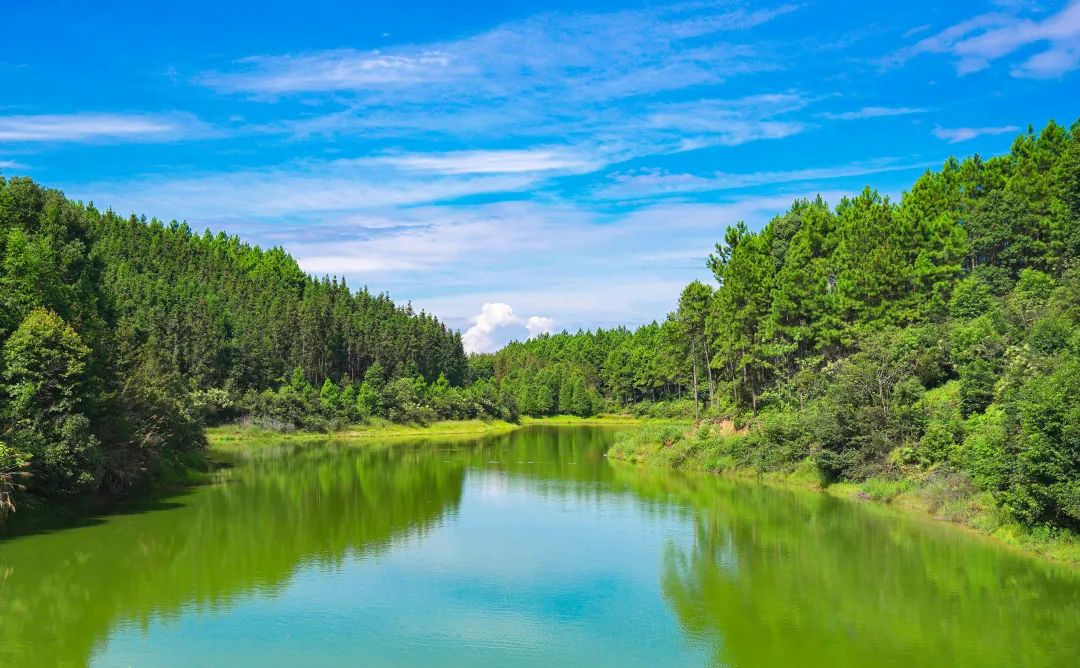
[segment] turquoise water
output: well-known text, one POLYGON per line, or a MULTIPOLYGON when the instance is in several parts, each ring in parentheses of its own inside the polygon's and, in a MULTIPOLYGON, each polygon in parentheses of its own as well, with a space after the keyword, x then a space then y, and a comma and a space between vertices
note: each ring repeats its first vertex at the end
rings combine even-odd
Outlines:
POLYGON ((961 531, 816 494, 788 492, 716 477, 684 475, 611 463, 603 456, 613 432, 596 428, 531 428, 479 442, 268 447, 232 457, 217 484, 63 529, 11 537, 0 544, 0 665, 185 666, 441 665, 448 666, 699 666, 704 665, 1073 666, 1080 655, 1080 580, 1074 571, 1026 557, 961 531))

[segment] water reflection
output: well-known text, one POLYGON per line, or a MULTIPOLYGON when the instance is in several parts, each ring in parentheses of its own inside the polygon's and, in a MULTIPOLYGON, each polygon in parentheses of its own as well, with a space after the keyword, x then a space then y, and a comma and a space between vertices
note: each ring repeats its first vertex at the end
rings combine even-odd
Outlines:
POLYGON ((872 506, 864 507, 819 494, 791 492, 714 477, 661 475, 637 470, 624 472, 639 494, 682 500, 694 507, 693 544, 684 550, 672 545, 666 552, 662 572, 662 591, 688 635, 711 647, 715 665, 746 666, 1075 666, 1080 660, 1080 582, 1073 571, 1021 555, 964 532, 872 506))
POLYGON ((227 471, 225 482, 170 499, 179 509, 162 511, 132 507, 131 512, 95 525, 10 539, 0 546, 0 665, 86 665, 95 647, 120 623, 136 623, 145 627, 153 618, 174 616, 187 609, 214 610, 252 591, 272 593, 284 584, 301 563, 332 567, 348 555, 385 550, 398 536, 423 532, 455 510, 460 501, 464 471, 462 463, 446 463, 415 449, 357 448, 328 444, 317 447, 265 450, 227 471))
POLYGON ((1080 582, 1075 571, 1023 556, 954 529, 810 493, 796 493, 710 476, 689 475, 609 463, 603 454, 613 435, 604 429, 534 428, 478 441, 270 447, 232 458, 217 484, 61 530, 0 540, 0 665, 84 665, 95 660, 131 663, 138 655, 173 665, 204 662, 274 662, 257 631, 271 624, 294 629, 296 637, 279 641, 310 665, 354 663, 362 656, 375 663, 586 665, 864 666, 1073 666, 1080 655, 1080 582), (212 644, 197 635, 214 629, 227 653, 192 654, 212 644), (305 625, 290 614, 322 614, 305 625))

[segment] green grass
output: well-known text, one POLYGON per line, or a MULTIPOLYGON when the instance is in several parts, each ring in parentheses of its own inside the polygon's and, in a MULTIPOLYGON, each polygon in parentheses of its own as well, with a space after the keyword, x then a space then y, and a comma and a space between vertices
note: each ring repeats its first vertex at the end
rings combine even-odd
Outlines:
POLYGON ((352 425, 342 430, 328 433, 301 431, 287 433, 275 432, 248 426, 226 425, 208 428, 205 433, 212 449, 226 449, 232 447, 247 447, 261 443, 269 444, 315 442, 330 440, 341 441, 372 439, 421 438, 462 436, 466 437, 508 432, 517 429, 519 425, 503 421, 466 420, 437 422, 427 425, 406 425, 380 421, 374 421, 368 424, 352 425))
POLYGON ((679 420, 663 418, 642 418, 626 414, 602 414, 586 418, 568 415, 562 415, 538 418, 526 417, 521 418, 521 425, 588 426, 634 426, 676 424, 687 426, 691 424, 689 420, 679 420))
POLYGON ((244 425, 222 425, 206 429, 206 436, 212 449, 224 449, 266 444, 320 442, 329 440, 346 441, 371 439, 462 438, 506 433, 525 426, 541 425, 560 426, 636 426, 650 424, 668 424, 676 421, 656 419, 643 419, 627 415, 608 414, 587 418, 572 416, 558 416, 539 418, 524 417, 517 423, 498 420, 460 420, 435 422, 427 425, 398 424, 383 420, 376 420, 365 424, 351 425, 343 429, 331 432, 296 431, 285 433, 244 425))

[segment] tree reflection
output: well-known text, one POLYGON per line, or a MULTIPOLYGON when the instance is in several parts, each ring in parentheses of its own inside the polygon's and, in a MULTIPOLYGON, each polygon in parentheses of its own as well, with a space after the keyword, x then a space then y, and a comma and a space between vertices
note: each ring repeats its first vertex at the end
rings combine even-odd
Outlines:
POLYGON ((349 557, 384 550, 397 539, 429 530, 460 504, 464 471, 462 464, 449 464, 410 448, 354 448, 331 445, 259 451, 258 459, 238 464, 221 484, 166 500, 180 508, 155 512, 162 502, 135 507, 100 524, 13 539, 0 545, 0 665, 86 665, 94 649, 119 622, 135 622, 145 627, 154 617, 171 617, 190 607, 217 609, 254 590, 278 591, 302 562, 333 568, 349 557))
POLYGON ((642 495, 681 499, 694 508, 694 540, 690 548, 668 547, 662 568, 662 591, 690 638, 711 645, 716 666, 970 666, 1072 665, 1080 654, 1080 584, 1075 573, 1001 548, 951 527, 932 525, 881 508, 861 507, 820 494, 791 492, 721 478, 643 474, 641 470, 622 470, 642 495))

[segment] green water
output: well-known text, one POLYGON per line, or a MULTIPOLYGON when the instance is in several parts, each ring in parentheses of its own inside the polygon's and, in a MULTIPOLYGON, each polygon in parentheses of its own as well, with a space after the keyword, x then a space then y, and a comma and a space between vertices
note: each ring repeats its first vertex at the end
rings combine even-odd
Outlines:
POLYGON ((532 428, 473 443, 265 448, 229 462, 217 484, 66 527, 0 539, 0 665, 7 666, 487 666, 992 666, 1080 666, 1080 573, 1014 553, 956 529, 812 493, 795 493, 709 476, 694 476, 610 463, 602 456, 613 435, 602 429, 532 428))

